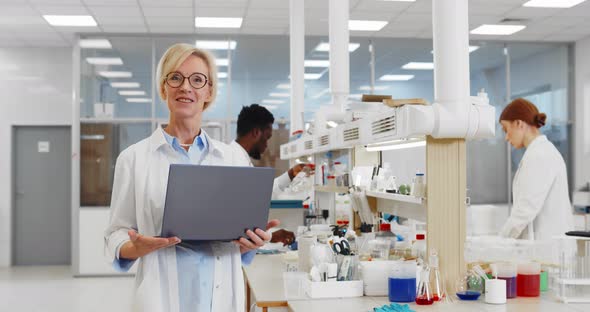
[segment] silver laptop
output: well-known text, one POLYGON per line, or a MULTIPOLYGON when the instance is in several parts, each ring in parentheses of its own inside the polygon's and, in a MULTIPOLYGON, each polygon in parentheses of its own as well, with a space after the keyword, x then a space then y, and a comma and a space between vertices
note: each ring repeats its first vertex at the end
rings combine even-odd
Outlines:
POLYGON ((169 171, 161 237, 169 237, 176 236, 185 241, 228 241, 238 239, 242 236, 247 237, 244 232, 248 229, 266 229, 273 186, 274 168, 210 166, 171 164, 169 171))

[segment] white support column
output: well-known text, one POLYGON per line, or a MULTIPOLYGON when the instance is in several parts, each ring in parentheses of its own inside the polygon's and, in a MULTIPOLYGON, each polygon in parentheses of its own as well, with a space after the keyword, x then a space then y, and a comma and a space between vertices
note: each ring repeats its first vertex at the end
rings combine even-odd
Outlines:
POLYGON ((329 53, 330 61, 330 68, 329 72, 330 84, 334 109, 338 112, 344 112, 344 107, 349 94, 349 53, 348 49, 349 41, 349 32, 348 28, 349 16, 349 0, 330 0, 329 5, 329 37, 330 49, 329 53))
POLYGON ((436 1, 432 0, 433 14, 434 78, 434 87, 435 103, 440 104, 435 106, 435 114, 439 116, 439 121, 435 126, 433 134, 436 137, 465 137, 467 130, 467 122, 468 118, 470 99, 469 58, 468 47, 469 43, 468 24, 468 0, 454 0, 436 1), (451 112, 448 116, 444 111, 451 112), (461 120, 458 124, 457 119, 461 120))
POLYGON ((290 121, 290 132, 292 133, 297 130, 304 130, 303 118, 304 104, 304 54, 305 48, 304 5, 304 1, 298 0, 290 0, 290 66, 291 80, 290 78, 291 92, 290 121))

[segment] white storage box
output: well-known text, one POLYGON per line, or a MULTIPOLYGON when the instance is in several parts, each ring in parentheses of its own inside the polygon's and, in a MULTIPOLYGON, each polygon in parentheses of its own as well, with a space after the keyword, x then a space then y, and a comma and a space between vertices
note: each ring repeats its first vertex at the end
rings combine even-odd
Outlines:
POLYGON ((305 280, 306 288, 306 293, 309 297, 314 298, 333 298, 356 297, 363 297, 363 280, 351 281, 323 282, 313 282, 310 280, 305 280))

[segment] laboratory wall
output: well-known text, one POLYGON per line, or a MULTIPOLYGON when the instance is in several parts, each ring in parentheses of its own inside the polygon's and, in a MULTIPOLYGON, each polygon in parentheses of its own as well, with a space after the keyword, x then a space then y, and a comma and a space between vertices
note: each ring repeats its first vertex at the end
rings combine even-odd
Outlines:
POLYGON ((590 36, 575 43, 575 112, 574 116, 575 128, 574 145, 575 163, 574 167, 576 172, 575 179, 575 187, 578 188, 590 182, 590 56, 590 36))
POLYGON ((0 146, 4 147, 0 151, 0 267, 10 266, 11 254, 12 186, 12 125, 71 125, 72 119, 72 48, 0 48, 0 106, 0 146))

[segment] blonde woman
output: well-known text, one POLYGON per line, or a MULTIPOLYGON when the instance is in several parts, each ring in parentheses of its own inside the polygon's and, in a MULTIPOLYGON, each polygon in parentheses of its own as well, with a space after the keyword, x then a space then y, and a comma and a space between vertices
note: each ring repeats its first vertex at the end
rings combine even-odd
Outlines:
MULTIPOLYGON (((117 159, 112 196, 110 225, 105 232, 105 247, 115 268, 126 272, 137 260, 135 311, 238 311, 244 308, 244 285, 241 265, 251 261, 257 248, 270 240, 270 234, 260 229, 246 232, 250 240, 244 238, 233 242, 196 243, 184 244, 176 237, 157 237, 161 230, 166 188, 170 163, 208 165, 238 165, 228 146, 211 138, 201 129, 202 113, 214 102, 217 92, 217 72, 213 55, 188 44, 177 44, 170 47, 160 60, 157 71, 158 91, 160 96, 167 104, 170 114, 169 124, 165 129, 157 128, 151 136, 124 150, 117 159)), ((269 228, 278 225, 277 219, 268 223, 269 228)))

